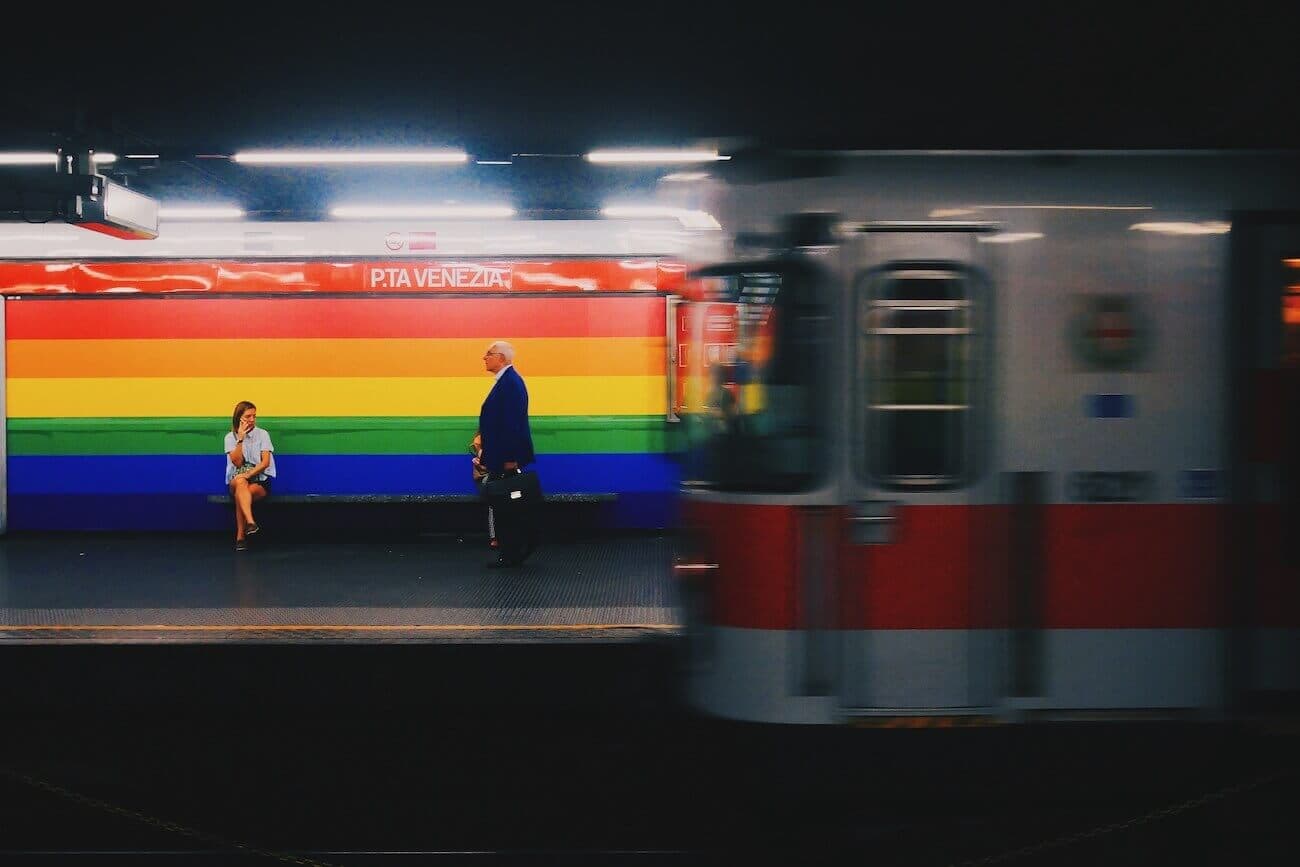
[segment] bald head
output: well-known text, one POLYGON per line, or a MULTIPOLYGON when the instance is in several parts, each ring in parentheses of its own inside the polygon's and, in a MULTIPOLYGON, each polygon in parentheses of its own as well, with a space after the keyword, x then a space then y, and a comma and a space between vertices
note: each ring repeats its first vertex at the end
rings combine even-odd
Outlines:
POLYGON ((495 341, 489 345, 483 356, 484 366, 487 373, 496 374, 504 367, 513 363, 514 349, 507 341, 495 341))
POLYGON ((505 364, 512 364, 514 357, 514 349, 512 345, 505 341, 494 341, 488 348, 487 352, 498 352, 503 359, 505 364))

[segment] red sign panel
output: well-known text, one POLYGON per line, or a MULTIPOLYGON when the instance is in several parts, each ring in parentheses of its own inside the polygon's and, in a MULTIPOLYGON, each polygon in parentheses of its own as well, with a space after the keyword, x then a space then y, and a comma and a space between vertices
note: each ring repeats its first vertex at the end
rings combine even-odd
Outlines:
POLYGON ((679 262, 651 258, 629 259, 594 258, 586 259, 501 261, 460 260, 380 261, 228 261, 206 260, 172 261, 0 262, 0 293, 8 295, 27 294, 247 294, 382 292, 557 292, 636 291, 678 293, 684 288, 684 266, 679 262))

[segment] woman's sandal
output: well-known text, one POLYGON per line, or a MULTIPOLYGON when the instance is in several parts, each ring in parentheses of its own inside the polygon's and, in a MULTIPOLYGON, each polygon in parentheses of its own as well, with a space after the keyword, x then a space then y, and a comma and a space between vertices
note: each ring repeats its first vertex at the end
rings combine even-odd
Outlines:
POLYGON ((259 526, 255 523, 249 523, 246 527, 246 534, 251 535, 256 534, 259 530, 259 526))

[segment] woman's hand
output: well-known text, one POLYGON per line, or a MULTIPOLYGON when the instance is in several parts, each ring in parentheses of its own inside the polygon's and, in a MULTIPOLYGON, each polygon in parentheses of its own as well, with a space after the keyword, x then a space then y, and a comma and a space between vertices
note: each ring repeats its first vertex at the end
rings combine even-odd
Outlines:
POLYGON ((237 434, 237 441, 241 443, 251 430, 253 426, 251 422, 245 419, 246 420, 241 420, 239 430, 237 434))

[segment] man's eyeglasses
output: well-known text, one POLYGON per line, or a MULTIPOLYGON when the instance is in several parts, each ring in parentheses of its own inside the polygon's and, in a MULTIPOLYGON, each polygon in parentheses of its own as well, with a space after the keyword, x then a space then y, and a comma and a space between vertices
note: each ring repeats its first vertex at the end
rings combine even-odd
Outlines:
POLYGON ((502 352, 496 351, 489 351, 484 354, 483 358, 486 358, 493 355, 504 357, 502 352))

